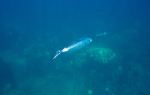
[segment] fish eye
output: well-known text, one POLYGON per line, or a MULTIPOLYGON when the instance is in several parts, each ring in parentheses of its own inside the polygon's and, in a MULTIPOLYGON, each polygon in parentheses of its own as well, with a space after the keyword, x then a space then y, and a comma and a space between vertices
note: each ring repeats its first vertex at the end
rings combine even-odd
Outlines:
POLYGON ((92 42, 92 39, 90 39, 90 42, 92 42))

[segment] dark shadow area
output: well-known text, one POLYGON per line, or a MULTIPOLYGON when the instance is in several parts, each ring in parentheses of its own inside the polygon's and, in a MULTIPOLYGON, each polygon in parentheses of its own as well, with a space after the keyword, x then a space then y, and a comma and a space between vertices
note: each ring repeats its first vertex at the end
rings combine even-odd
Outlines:
POLYGON ((0 57, 0 95, 3 95, 4 89, 7 88, 5 87, 9 85, 10 87, 14 87, 15 86, 15 82, 13 77, 13 73, 9 64, 4 62, 0 57))

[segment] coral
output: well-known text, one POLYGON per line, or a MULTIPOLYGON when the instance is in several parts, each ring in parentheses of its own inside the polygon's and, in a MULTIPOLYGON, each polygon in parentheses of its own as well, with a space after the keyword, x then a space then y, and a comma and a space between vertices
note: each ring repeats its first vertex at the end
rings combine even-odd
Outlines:
POLYGON ((87 51, 89 55, 88 56, 96 61, 101 62, 99 63, 104 63, 104 64, 108 63, 113 60, 116 56, 116 54, 112 49, 108 48, 101 47, 95 46, 92 47, 87 50, 87 51))
POLYGON ((92 46, 83 51, 81 51, 75 54, 74 57, 71 58, 70 63, 70 64, 74 66, 81 67, 81 66, 86 64, 89 60, 90 59, 99 63, 108 64, 106 63, 111 63, 111 62, 116 60, 117 56, 117 55, 111 48, 98 46, 92 46))

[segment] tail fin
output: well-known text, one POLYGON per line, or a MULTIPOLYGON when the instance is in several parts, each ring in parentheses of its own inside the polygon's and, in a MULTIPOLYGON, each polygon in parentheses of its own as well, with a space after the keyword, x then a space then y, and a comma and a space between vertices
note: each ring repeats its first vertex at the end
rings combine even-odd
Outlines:
POLYGON ((59 49, 50 61, 49 63, 53 63, 53 61, 63 52, 60 50, 59 49))
POLYGON ((102 33, 96 34, 96 38, 97 37, 105 36, 109 34, 108 32, 104 32, 102 33))

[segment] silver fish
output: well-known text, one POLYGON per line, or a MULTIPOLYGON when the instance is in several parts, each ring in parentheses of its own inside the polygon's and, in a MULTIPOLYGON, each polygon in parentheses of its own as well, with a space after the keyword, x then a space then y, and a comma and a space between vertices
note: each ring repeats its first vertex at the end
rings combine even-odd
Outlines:
POLYGON ((57 51, 53 58, 51 59, 50 63, 51 63, 59 56, 64 53, 65 53, 78 50, 83 48, 84 47, 88 45, 93 41, 92 38, 86 37, 88 38, 81 39, 83 40, 78 41, 75 43, 63 48, 63 49, 57 51))

